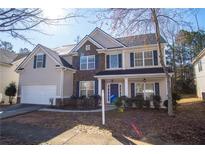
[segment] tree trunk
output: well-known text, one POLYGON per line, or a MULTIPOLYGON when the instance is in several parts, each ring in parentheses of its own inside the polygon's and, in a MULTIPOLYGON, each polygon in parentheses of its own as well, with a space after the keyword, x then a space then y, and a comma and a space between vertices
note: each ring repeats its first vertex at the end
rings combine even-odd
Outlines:
POLYGON ((12 105, 12 96, 9 96, 9 104, 12 105))
POLYGON ((156 9, 154 8, 151 9, 154 24, 155 26, 156 38, 158 46, 159 54, 160 52, 159 58, 160 56, 160 62, 163 68, 164 72, 166 76, 167 84, 168 100, 168 115, 171 116, 173 115, 173 105, 172 101, 171 86, 171 80, 170 80, 171 78, 167 69, 165 65, 163 52, 162 51, 160 39, 160 32, 158 20, 156 13, 156 9))

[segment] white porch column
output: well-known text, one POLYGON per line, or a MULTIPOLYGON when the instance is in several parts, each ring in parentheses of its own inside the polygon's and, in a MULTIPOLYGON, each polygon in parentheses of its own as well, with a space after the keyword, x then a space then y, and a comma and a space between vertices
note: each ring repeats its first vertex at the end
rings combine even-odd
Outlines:
POLYGON ((128 78, 124 78, 124 82, 125 90, 125 96, 129 97, 128 96, 128 78))
POLYGON ((98 95, 102 96, 101 95, 102 85, 102 79, 98 78, 98 95))

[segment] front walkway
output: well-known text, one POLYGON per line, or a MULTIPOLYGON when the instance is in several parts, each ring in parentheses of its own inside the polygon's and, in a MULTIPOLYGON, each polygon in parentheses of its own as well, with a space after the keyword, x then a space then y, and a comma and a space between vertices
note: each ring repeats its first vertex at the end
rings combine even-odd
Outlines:
POLYGON ((61 134, 57 136, 46 142, 40 143, 43 144, 62 145, 66 144, 73 145, 121 145, 123 144, 113 137, 111 133, 109 134, 110 133, 100 134, 95 132, 99 132, 99 131, 96 127, 81 125, 82 128, 83 126, 85 130, 84 131, 80 131, 78 127, 80 126, 77 126, 72 129, 68 130, 61 134), (89 130, 90 132, 87 131, 89 130))
MULTIPOLYGON (((39 111, 43 111, 58 112, 63 112, 67 113, 65 112, 70 113, 91 113, 98 112, 102 112, 102 111, 101 107, 100 109, 90 110, 72 110, 58 109, 44 108, 40 109, 39 110, 39 111)), ((108 111, 116 109, 116 106, 112 105, 106 105, 105 107, 105 111, 108 111)))

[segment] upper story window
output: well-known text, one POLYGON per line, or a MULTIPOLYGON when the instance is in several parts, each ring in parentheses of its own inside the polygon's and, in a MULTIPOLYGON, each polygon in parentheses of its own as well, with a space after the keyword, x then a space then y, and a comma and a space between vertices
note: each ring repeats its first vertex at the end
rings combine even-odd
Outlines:
POLYGON ((119 66, 118 54, 114 55, 110 55, 110 68, 118 68, 119 66))
POLYGON ((198 69, 200 73, 202 70, 202 62, 201 59, 198 63, 198 69))
POLYGON ((95 69, 95 55, 91 55, 89 56, 81 56, 80 59, 80 70, 88 70, 95 69))
POLYGON ((106 55, 106 68, 111 69, 123 68, 122 67, 122 63, 123 65, 122 58, 122 54, 120 53, 118 54, 110 54, 106 55))
POLYGON ((42 53, 39 53, 35 55, 34 58, 33 68, 35 69, 36 68, 44 68, 46 63, 46 55, 42 53))
POLYGON ((151 51, 146 51, 148 52, 144 52, 144 65, 147 66, 152 66, 153 64, 153 52, 151 51))
POLYGON ((143 66, 143 52, 136 52, 135 55, 135 66, 143 66))
POLYGON ((90 49, 90 45, 86 45, 85 48, 86 51, 89 51, 90 49))
POLYGON ((147 51, 145 52, 135 52, 135 54, 134 59, 135 57, 134 62, 136 63, 134 63, 136 67, 141 66, 153 66, 154 64, 153 51, 147 51))

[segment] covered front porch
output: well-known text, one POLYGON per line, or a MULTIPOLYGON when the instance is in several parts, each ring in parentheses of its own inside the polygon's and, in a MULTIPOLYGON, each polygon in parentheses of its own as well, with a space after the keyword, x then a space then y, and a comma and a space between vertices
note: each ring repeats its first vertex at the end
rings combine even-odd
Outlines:
POLYGON ((143 95, 145 100, 150 99, 152 95, 160 95, 162 100, 162 102, 167 99, 167 85, 166 78, 164 74, 152 74, 148 75, 144 74, 140 74, 136 75, 113 75, 95 76, 98 80, 98 94, 101 95, 101 92, 103 88, 105 92, 105 102, 109 104, 112 103, 113 98, 115 97, 126 96, 130 98, 140 94, 141 95, 143 95))

